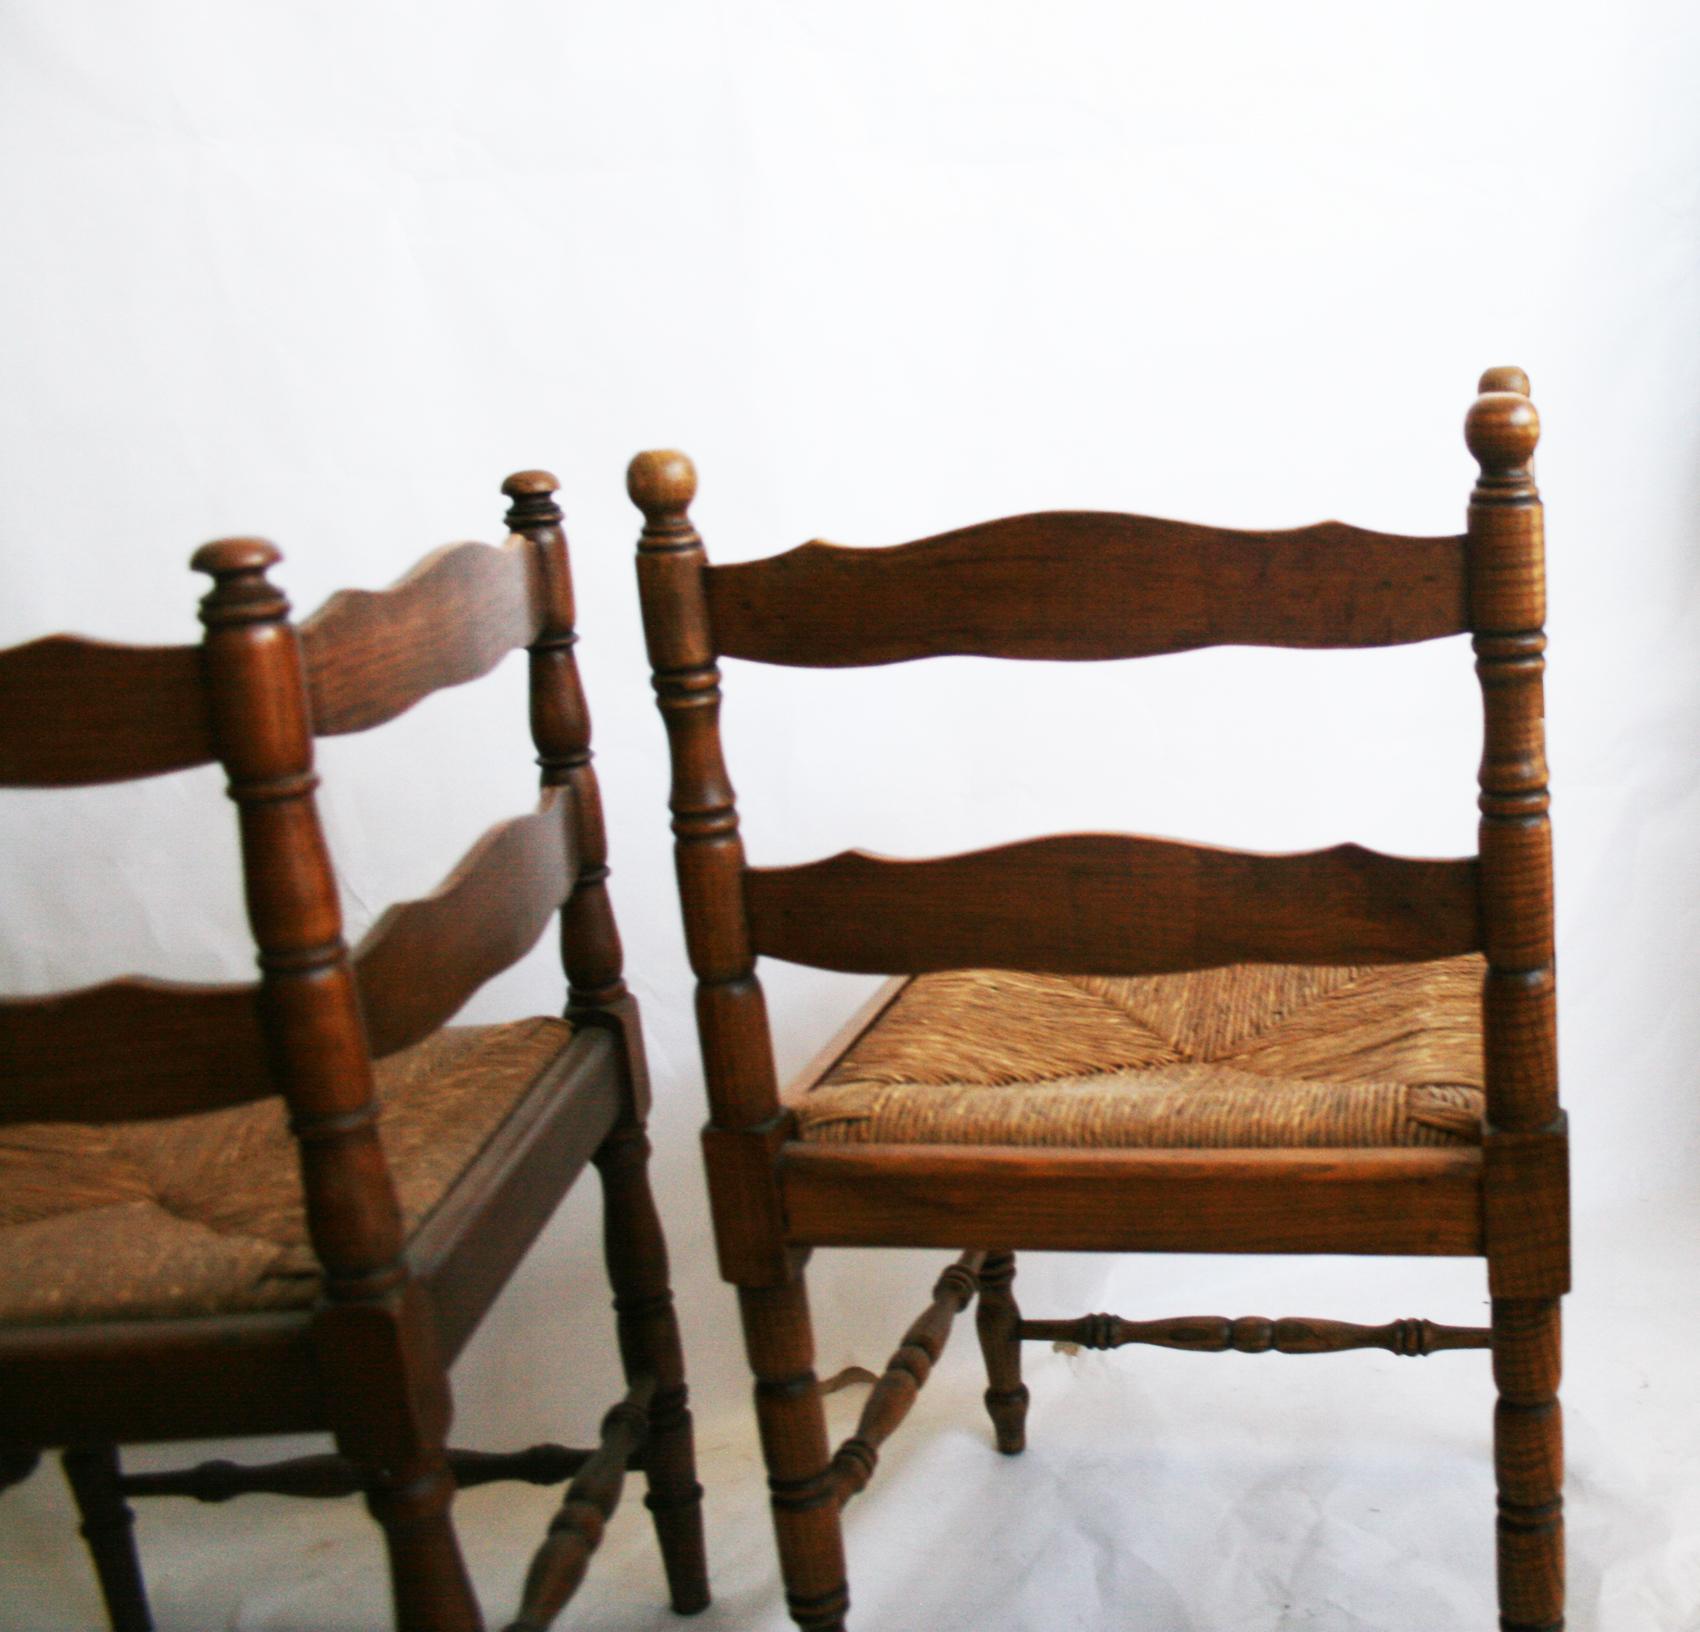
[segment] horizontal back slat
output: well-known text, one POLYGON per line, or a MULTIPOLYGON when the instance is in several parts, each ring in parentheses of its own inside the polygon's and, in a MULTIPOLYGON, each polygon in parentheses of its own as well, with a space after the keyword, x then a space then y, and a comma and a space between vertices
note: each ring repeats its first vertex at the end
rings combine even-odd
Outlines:
POLYGON ((1135 657, 1223 644, 1293 647, 1366 647, 1411 643, 1459 633, 1469 628, 1462 537, 1410 538, 1369 532, 1335 522, 1282 532, 1231 531, 1125 514, 1057 512, 1014 517, 882 549, 850 549, 817 541, 763 560, 707 568, 706 579, 714 646, 724 655, 808 668, 876 665, 946 654, 1075 661, 1135 657))
POLYGON ((0 651, 0 786, 67 786, 122 781, 188 768, 213 760, 214 752, 199 646, 147 647, 105 643, 59 634, 0 651))
MULTIPOLYGON (((131 978, 65 994, 0 1002, 0 1125, 52 1121, 119 1122, 185 1115, 253 1101, 276 1091, 268 1070, 256 985, 200 986, 131 978)), ((533 946, 576 879, 569 792, 551 789, 539 811, 489 830, 434 894, 387 910, 353 956, 373 1055, 378 1059, 422 1039, 454 1014, 473 992, 533 946)))
POLYGON ((755 951, 816 967, 852 972, 898 974, 967 967, 996 967, 1062 974, 1135 975, 1253 962, 1316 964, 1389 963, 1439 958, 1479 949, 1475 861, 1392 858, 1352 845, 1292 855, 1254 854, 1131 836, 1086 834, 1051 837, 947 858, 898 862, 853 851, 803 866, 745 871, 743 892, 755 951))
POLYGON ((388 908, 355 950, 354 963, 373 1058, 381 1058, 425 1037, 453 1015, 480 986, 524 955, 534 945, 572 887, 577 873, 569 790, 549 789, 539 811, 488 830, 438 890, 424 898, 388 908))
POLYGON ((319 737, 358 732, 393 719, 436 690, 468 682, 490 671, 507 652, 534 639, 542 620, 526 542, 518 541, 501 548, 475 543, 447 546, 431 555, 396 584, 382 591, 348 590, 334 595, 301 626, 314 730, 319 737))
POLYGON ((118 1122, 177 1116, 249 1102, 275 1091, 268 1073, 255 985, 205 986, 127 979, 69 993, 0 1002, 0 1124, 61 1121, 118 1122))

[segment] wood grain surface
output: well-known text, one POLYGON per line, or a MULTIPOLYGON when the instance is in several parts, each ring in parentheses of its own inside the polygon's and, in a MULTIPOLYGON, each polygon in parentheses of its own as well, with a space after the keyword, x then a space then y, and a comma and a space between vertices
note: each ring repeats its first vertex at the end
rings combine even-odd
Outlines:
POLYGON ((1450 956, 1479 947, 1474 861, 1391 858, 1354 845, 1292 855, 1264 855, 1133 836, 1082 834, 1055 836, 939 859, 895 860, 852 852, 795 867, 745 870, 743 885, 750 940, 757 952, 817 967, 861 973, 914 973, 951 968, 998 967, 1046 972, 1135 975, 1249 962, 1340 964, 1416 961, 1450 956))
POLYGON ((1002 519, 887 548, 853 549, 817 541, 760 561, 708 567, 706 601, 719 654, 807 668, 876 665, 945 654, 1073 661, 1144 656, 1223 644, 1311 647, 1382 647, 1454 635, 1468 629, 1462 538, 1400 538, 1332 522, 1281 532, 1240 532, 1133 515, 1060 511, 1002 519))
POLYGON ((67 786, 131 780, 208 763, 215 757, 200 647, 128 646, 57 634, 0 652, 0 786, 67 786))
POLYGON ((537 631, 539 617, 528 550, 467 543, 438 549, 392 587, 382 590, 345 590, 331 597, 301 628, 314 731, 319 737, 362 731, 396 717, 434 691, 467 682, 489 672, 509 650, 528 644, 537 631))

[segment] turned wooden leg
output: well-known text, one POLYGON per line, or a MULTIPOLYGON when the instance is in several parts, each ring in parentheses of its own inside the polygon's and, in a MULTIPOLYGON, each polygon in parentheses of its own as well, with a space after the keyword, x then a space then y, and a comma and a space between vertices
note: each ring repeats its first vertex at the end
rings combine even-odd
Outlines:
POLYGON ((1015 1273, 1015 1254, 1002 1251, 988 1253, 979 1272, 980 1297, 976 1312, 976 1325, 989 1379, 984 1401, 993 1424, 998 1451, 1008 1455, 1019 1454, 1025 1447, 1025 1425, 1029 1395, 1021 1376, 1020 1313, 1011 1289, 1015 1273))
POLYGON ((1549 1299, 1495 1299, 1492 1308, 1493 1368, 1499 1395, 1495 1417, 1494 1446, 1498 1501, 1498 1579, 1501 1628, 1506 1632, 1558 1632, 1564 1625, 1563 1447, 1561 1410, 1557 1395, 1561 1370, 1560 1301, 1549 1299))
POLYGON ((649 1490, 645 1500, 653 1518, 675 1612, 696 1614, 710 1603, 701 1512, 702 1489, 696 1478, 693 1437, 680 1339, 670 1290, 666 1246, 648 1180, 649 1142, 642 1124, 621 1127, 607 1138, 595 1159, 604 1186, 605 1252, 616 1312, 620 1348, 628 1384, 648 1376, 656 1385, 648 1409, 649 1429, 642 1462, 649 1490))
POLYGON ((388 1551, 397 1632, 482 1632, 483 1623, 452 1525, 451 1510, 455 1487, 445 1452, 436 1448, 392 1469, 364 1470, 367 1507, 384 1531, 388 1551))
POLYGON ((759 1431, 768 1472, 774 1523, 789 1612, 803 1632, 843 1632, 849 1603, 838 1503, 831 1478, 824 1411, 813 1367, 813 1341, 804 1282, 798 1278, 772 1287, 743 1287, 739 1292, 747 1351, 754 1376, 759 1431))
POLYGON ((109 1446, 68 1449, 62 1455, 62 1464, 82 1518, 81 1532, 91 1552, 113 1632, 152 1632, 153 1625, 133 1533, 134 1516, 121 1491, 119 1458, 115 1447, 109 1446))

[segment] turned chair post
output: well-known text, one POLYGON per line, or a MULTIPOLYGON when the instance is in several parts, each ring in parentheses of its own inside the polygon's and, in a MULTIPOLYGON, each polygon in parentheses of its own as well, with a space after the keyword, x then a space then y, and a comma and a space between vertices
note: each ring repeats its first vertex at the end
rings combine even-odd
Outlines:
POLYGON ((528 539, 540 579, 543 612, 538 636, 529 647, 531 728, 544 786, 570 789, 578 872, 561 912, 561 954, 569 985, 567 1016, 577 1024, 610 1024, 619 1036, 627 1094, 620 1120, 594 1156, 604 1197, 604 1253, 614 1299, 619 1347, 628 1384, 643 1391, 646 1503, 652 1515, 675 1610, 689 1615, 707 1606, 709 1594, 692 1424, 665 1240, 648 1179, 649 1082, 636 1003, 622 979, 623 953, 608 891, 607 839, 600 792, 592 761, 589 713, 577 667, 574 595, 555 477, 546 471, 524 471, 508 477, 501 490, 512 502, 505 518, 512 533, 528 539))
MULTIPOLYGON (((781 1116, 764 1001, 743 911, 741 877, 746 866, 733 790, 725 767, 719 733, 720 681, 702 581, 706 552, 687 514, 697 476, 683 454, 639 454, 628 471, 628 491, 645 516, 638 557, 640 595, 654 614, 646 623, 654 686, 669 739, 672 763, 671 805, 680 891, 691 908, 686 917, 687 946, 697 981, 697 1007, 705 1041, 705 1066, 714 1128, 732 1134, 764 1128, 781 1116)), ((784 1263, 763 1266, 784 1280, 784 1263)))
POLYGON ((692 1419, 688 1406, 683 1353, 673 1304, 665 1240, 647 1176, 650 1143, 642 1124, 617 1126, 594 1155, 603 1190, 605 1260, 614 1298, 619 1347, 628 1384, 647 1386, 644 1471, 648 1487, 644 1502, 652 1516, 675 1611, 694 1614, 710 1602, 701 1512, 702 1488, 696 1478, 692 1419))
POLYGON ((1563 1625, 1564 1583, 1559 1297, 1569 1288, 1565 1122, 1558 1102, 1551 854, 1542 690, 1545 610, 1542 511, 1531 468, 1540 426, 1521 370, 1496 368, 1486 374, 1466 422, 1466 441, 1482 470, 1467 512, 1471 615, 1484 707, 1484 744, 1480 775, 1480 907, 1487 971, 1483 1010, 1487 1113, 1484 1141, 1484 1217, 1492 1306, 1494 1373, 1499 1392, 1494 1437, 1499 1502, 1498 1561, 1501 1625, 1509 1632, 1554 1632, 1563 1625))
POLYGON ((377 1133, 377 1105, 358 992, 344 941, 335 880, 315 808, 312 732, 301 647, 283 594, 265 576, 280 554, 264 540, 231 538, 201 547, 191 563, 215 581, 200 605, 214 738, 238 810, 249 918, 259 952, 261 1012, 276 1078, 285 1095, 299 1151, 309 1233, 325 1274, 324 1302, 314 1322, 315 1345, 339 1448, 366 1471, 369 1507, 386 1532, 398 1622, 439 1632, 471 1632, 482 1624, 449 1519, 454 1487, 443 1447, 452 1405, 428 1310, 403 1261, 400 1212, 377 1133), (402 1385, 391 1398, 375 1402, 371 1379, 385 1370, 402 1385))
POLYGON ((786 1246, 773 1161, 791 1126, 779 1103, 770 1033, 741 896, 745 862, 733 790, 723 760, 718 726, 719 676, 703 581, 706 553, 687 512, 696 490, 696 472, 684 454, 641 453, 628 468, 628 492, 644 516, 637 566, 655 689, 669 739, 676 860, 690 959, 697 978, 696 1006, 711 1115, 704 1146, 721 1271, 738 1289, 787 1597, 794 1620, 808 1632, 837 1632, 849 1606, 837 1498, 832 1484, 824 1413, 813 1368, 813 1342, 800 1256, 786 1246))
POLYGON ((577 667, 574 595, 554 475, 540 470, 514 473, 502 483, 502 493, 512 501, 505 520, 511 532, 529 541, 543 609, 538 635, 528 648, 531 729, 544 788, 563 786, 571 789, 578 867, 574 889, 562 912, 561 949, 570 984, 569 1015, 581 1010, 612 1007, 627 995, 622 975, 622 950, 607 892, 607 841, 598 782, 592 765, 589 713, 577 667))

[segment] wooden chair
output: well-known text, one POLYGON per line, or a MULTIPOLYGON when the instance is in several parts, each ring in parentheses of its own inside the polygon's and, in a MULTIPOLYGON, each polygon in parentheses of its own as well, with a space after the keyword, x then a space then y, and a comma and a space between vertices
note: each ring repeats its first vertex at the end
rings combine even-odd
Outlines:
POLYGON ((459 1632, 483 1626, 450 1520, 454 1489, 499 1478, 572 1482, 527 1578, 516 1629, 544 1628, 577 1586, 630 1466, 643 1469, 675 1609, 690 1614, 708 1602, 690 1418, 663 1237, 646 1178, 648 1088, 636 1007, 623 984, 587 715, 575 667, 572 588, 553 477, 533 471, 510 477, 507 544, 445 547, 387 591, 340 593, 297 629, 268 573, 280 553, 254 538, 207 544, 192 563, 211 576, 201 645, 145 649, 57 636, 0 652, 0 784, 59 786, 127 780, 222 760, 239 818, 247 901, 262 976, 256 985, 195 986, 136 979, 0 1005, 0 1483, 21 1479, 45 1448, 60 1446, 115 1629, 151 1627, 126 1497, 172 1494, 217 1501, 246 1490, 322 1496, 362 1492, 387 1541, 397 1626, 413 1632, 459 1632), (537 812, 492 829, 432 896, 390 908, 350 953, 314 800, 313 739, 381 725, 437 689, 478 678, 519 644, 530 650, 530 713, 544 787, 537 812), (452 1409, 447 1369, 587 1161, 603 1180, 608 1265, 628 1394, 606 1417, 599 1448, 479 1456, 444 1447, 452 1409), (444 1029, 470 994, 532 946, 558 910, 569 993, 564 1018, 444 1029), (128 1443, 325 1430, 338 1452, 251 1469, 218 1461, 187 1472, 124 1473, 114 1447, 128 1443))
POLYGON ((683 454, 643 453, 631 464, 628 490, 646 518, 637 561, 655 686, 671 743, 677 862, 711 1108, 704 1144, 723 1276, 738 1286, 790 1614, 809 1632, 842 1629, 848 1604, 840 1521, 974 1294, 998 1448, 1023 1449, 1022 1340, 1289 1353, 1490 1348, 1500 1397, 1495 1421, 1501 1625, 1530 1632, 1563 1624, 1558 1299, 1568 1286, 1565 1126, 1556 1095, 1548 805, 1543 749, 1542 516, 1530 468, 1539 426, 1520 370, 1487 373, 1465 429, 1481 471, 1462 536, 1402 539, 1330 523, 1283 533, 1239 533, 1130 516, 1062 513, 1011 518, 892 548, 853 550, 816 542, 765 560, 711 567, 687 515, 696 475, 683 454), (719 657, 826 669, 954 654, 1066 660, 1125 658, 1219 644, 1358 648, 1425 640, 1472 632, 1485 708, 1479 856, 1456 860, 1395 859, 1353 846, 1276 857, 1104 834, 1046 838, 943 859, 894 861, 854 852, 796 867, 747 866, 718 733, 719 657), (1485 1256, 1493 1302, 1491 1329, 1290 1319, 1024 1320, 1010 1291, 1016 1249, 1485 1256), (803 1264, 815 1246, 966 1247, 896 1351, 850 1439, 830 1453, 815 1379, 803 1264), (762 954, 821 968, 900 975, 788 1093, 779 1093, 755 959, 762 954))

